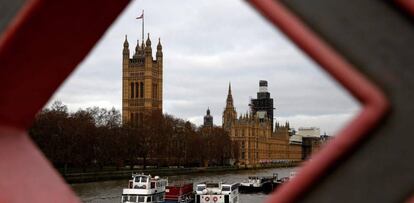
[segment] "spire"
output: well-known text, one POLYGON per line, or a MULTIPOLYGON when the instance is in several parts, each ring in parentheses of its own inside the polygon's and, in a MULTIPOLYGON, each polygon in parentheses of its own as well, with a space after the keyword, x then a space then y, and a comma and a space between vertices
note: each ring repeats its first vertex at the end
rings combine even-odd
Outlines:
POLYGON ((137 58, 138 56, 142 55, 142 51, 139 43, 139 40, 137 40, 137 44, 135 48, 135 55, 134 53, 133 58, 137 58))
POLYGON ((160 40, 160 38, 159 38, 157 46, 157 50, 162 50, 162 46, 160 40))
POLYGON ((157 48, 156 57, 158 58, 163 56, 162 50, 162 46, 160 40, 160 39, 159 37, 157 48))
POLYGON ((127 35, 125 35, 125 40, 123 46, 124 44, 124 48, 128 48, 129 46, 128 40, 127 39, 127 35))
MULTIPOLYGON (((225 110, 224 109, 223 116, 223 125, 222 125, 225 130, 229 132, 231 129, 231 127, 234 123, 237 118, 237 113, 233 105, 233 98, 231 92, 231 85, 229 82, 229 88, 228 93, 225 110)), ((240 120, 242 115, 240 113, 240 120)))
POLYGON ((210 115, 210 111, 209 106, 207 110, 207 115, 210 115))
POLYGON ((148 36, 146 41, 146 45, 147 47, 151 47, 150 35, 148 32, 148 36))
POLYGON ((229 87, 228 91, 227 102, 226 108, 233 108, 233 98, 231 92, 231 83, 229 83, 229 87))
POLYGON ((136 53, 138 53, 140 48, 139 44, 139 40, 137 40, 137 44, 135 50, 136 53))
POLYGON ((129 58, 129 44, 127 39, 127 35, 125 35, 125 40, 123 44, 123 54, 124 58, 128 58, 127 57, 129 58))
POLYGON ((145 56, 147 57, 151 57, 152 59, 152 53, 151 42, 149 32, 148 35, 146 42, 145 51, 145 56))

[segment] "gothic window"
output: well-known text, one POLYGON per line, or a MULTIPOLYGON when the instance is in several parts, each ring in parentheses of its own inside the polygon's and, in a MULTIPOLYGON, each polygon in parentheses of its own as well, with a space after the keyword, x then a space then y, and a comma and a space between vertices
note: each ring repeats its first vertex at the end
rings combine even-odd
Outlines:
POLYGON ((155 84, 153 84, 153 88, 152 93, 153 98, 156 99, 157 97, 157 85, 155 84))
POLYGON ((137 81, 135 84, 135 94, 137 99, 139 94, 139 92, 138 94, 139 90, 139 85, 137 81))
POLYGON ((156 83, 154 88, 155 92, 155 98, 158 98, 158 93, 157 88, 158 90, 157 85, 156 83))
POLYGON ((140 97, 143 98, 144 96, 144 83, 142 82, 140 82, 140 97))
POLYGON ((131 82, 131 98, 134 98, 134 84, 135 83, 131 82))

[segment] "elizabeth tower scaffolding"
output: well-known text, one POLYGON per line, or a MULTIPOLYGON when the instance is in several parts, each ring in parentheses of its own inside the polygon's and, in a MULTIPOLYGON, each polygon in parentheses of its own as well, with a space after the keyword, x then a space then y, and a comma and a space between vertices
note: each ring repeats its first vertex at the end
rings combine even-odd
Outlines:
POLYGON ((122 119, 124 124, 128 123, 133 124, 142 121, 144 113, 150 113, 156 111, 162 112, 163 74, 163 56, 161 43, 159 39, 155 59, 153 58, 150 38, 148 33, 148 39, 140 45, 138 40, 135 48, 135 52, 130 59, 129 44, 126 35, 123 47, 123 58, 122 67, 123 71, 122 82, 122 119))

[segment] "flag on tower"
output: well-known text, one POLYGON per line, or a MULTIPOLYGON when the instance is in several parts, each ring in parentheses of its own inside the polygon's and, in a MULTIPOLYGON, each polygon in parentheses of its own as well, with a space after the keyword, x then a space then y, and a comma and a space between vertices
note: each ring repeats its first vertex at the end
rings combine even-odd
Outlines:
POLYGON ((144 13, 142 11, 142 14, 138 17, 135 19, 142 19, 144 17, 144 13))

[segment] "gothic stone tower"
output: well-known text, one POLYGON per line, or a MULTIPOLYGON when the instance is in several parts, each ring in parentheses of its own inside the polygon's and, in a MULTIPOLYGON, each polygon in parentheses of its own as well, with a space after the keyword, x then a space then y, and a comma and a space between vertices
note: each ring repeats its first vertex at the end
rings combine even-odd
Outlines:
POLYGON ((226 102, 226 106, 224 111, 223 114, 223 129, 229 132, 230 132, 232 125, 234 125, 234 123, 237 117, 237 114, 234 107, 233 102, 233 98, 231 92, 231 84, 229 84, 228 94, 226 102))
POLYGON ((206 115, 204 117, 204 127, 213 127, 213 118, 210 114, 210 109, 208 108, 206 112, 206 115))
POLYGON ((126 35, 123 47, 123 56, 122 67, 123 71, 122 86, 122 115, 123 123, 132 123, 130 124, 138 123, 143 117, 144 113, 156 111, 162 112, 163 62, 163 55, 160 40, 158 42, 155 60, 153 57, 150 38, 148 33, 148 37, 145 43, 143 41, 141 47, 138 41, 134 53, 130 59, 129 43, 126 35))

